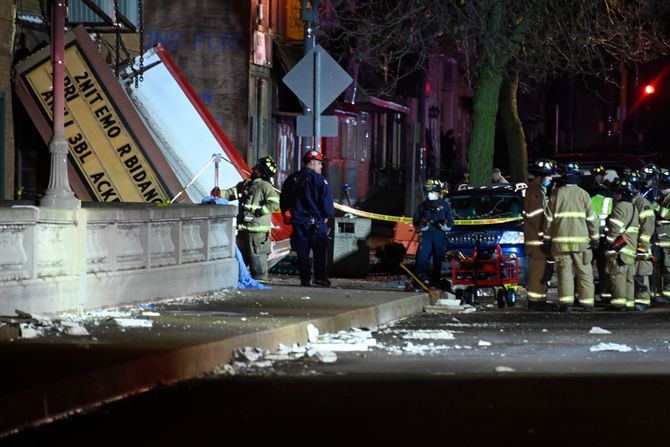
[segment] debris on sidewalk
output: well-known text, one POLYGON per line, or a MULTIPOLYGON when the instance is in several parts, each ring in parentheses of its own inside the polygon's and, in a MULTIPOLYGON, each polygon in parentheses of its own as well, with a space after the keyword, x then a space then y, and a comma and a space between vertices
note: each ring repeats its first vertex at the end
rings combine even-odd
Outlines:
POLYGON ((414 330, 410 331, 406 330, 397 330, 393 332, 399 332, 401 338, 406 339, 424 340, 428 339, 445 340, 455 340, 454 332, 449 330, 414 330))
POLYGON ((600 343, 597 345, 590 347, 590 351, 593 352, 613 351, 620 352, 628 352, 632 351, 632 348, 626 345, 615 343, 600 343))
POLYGON ((153 325, 153 320, 148 319, 126 318, 114 318, 113 321, 119 326, 123 328, 151 328, 153 325))
POLYGON ((589 334, 611 334, 612 332, 608 330, 595 326, 590 329, 589 334))
POLYGON ((510 367, 504 366, 497 366, 494 368, 495 372, 503 373, 501 372, 516 372, 516 370, 510 367))
POLYGON ((492 345, 492 343, 484 340, 479 340, 478 342, 478 346, 483 347, 488 347, 492 345))

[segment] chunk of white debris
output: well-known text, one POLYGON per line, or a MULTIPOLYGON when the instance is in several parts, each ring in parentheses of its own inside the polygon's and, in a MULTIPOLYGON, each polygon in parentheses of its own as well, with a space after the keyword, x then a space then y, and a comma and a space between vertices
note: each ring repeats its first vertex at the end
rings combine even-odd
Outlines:
POLYGON ((19 330, 20 328, 19 334, 21 338, 29 339, 38 337, 43 335, 43 329, 39 328, 36 328, 29 324, 19 324, 19 330))
POLYGON ((483 347, 491 346, 491 342, 486 341, 482 340, 479 340, 478 342, 478 346, 483 347))
POLYGON ((436 304, 439 305, 457 307, 455 306, 460 306, 460 300, 456 299, 438 299, 436 304))
POLYGON ((114 318, 113 321, 119 326, 125 328, 151 328, 153 324, 152 320, 145 319, 125 318, 114 318))
POLYGON ((303 296, 299 298, 302 300, 309 300, 312 298, 309 296, 303 296))
POLYGON ((593 326, 589 332, 589 334, 611 334, 611 331, 598 327, 593 326))
POLYGON ((90 335, 89 333, 84 326, 78 325, 74 326, 66 326, 64 330, 65 335, 76 336, 86 336, 90 335))
POLYGON ((308 336, 308 340, 310 343, 314 343, 318 341, 319 330, 313 324, 309 324, 307 327, 308 336))
POLYGON ((248 347, 248 346, 243 348, 235 350, 234 356, 236 360, 241 361, 251 362, 255 362, 262 358, 265 354, 263 350, 259 348, 255 347, 248 347))
POLYGON ((615 343, 598 343, 600 344, 590 347, 591 352, 613 351, 620 352, 627 352, 632 351, 632 348, 626 345, 615 343))
POLYGON ((469 313, 477 311, 475 307, 466 305, 462 310, 461 313, 469 313))
POLYGON ((495 369, 496 372, 515 372, 515 369, 505 366, 496 366, 495 369))
POLYGON ((144 311, 140 314, 143 316, 148 317, 156 317, 160 316, 160 314, 159 312, 151 311, 144 311))
POLYGON ((333 363, 337 361, 337 356, 335 352, 329 351, 322 351, 314 349, 309 349, 306 353, 307 357, 311 359, 316 360, 323 363, 333 363))
POLYGON ((424 340, 428 339, 451 340, 455 339, 453 332, 448 330, 416 330, 403 334, 402 337, 404 339, 409 339, 424 340))

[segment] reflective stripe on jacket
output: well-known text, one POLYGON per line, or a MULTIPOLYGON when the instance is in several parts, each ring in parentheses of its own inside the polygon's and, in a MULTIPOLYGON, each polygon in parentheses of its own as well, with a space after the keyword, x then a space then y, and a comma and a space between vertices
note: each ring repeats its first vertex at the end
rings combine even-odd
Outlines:
POLYGON ((599 240, 599 234, 595 224, 595 218, 590 197, 586 191, 576 185, 570 184, 559 187, 552 192, 546 214, 544 237, 545 241, 551 242, 553 252, 565 253, 570 252, 579 252, 587 250, 590 245, 590 240, 599 240))
POLYGON ((525 245, 530 246, 541 246, 543 234, 544 226, 546 202, 546 189, 535 182, 531 182, 526 192, 524 200, 524 235, 525 245))
POLYGON ((276 191, 271 183, 259 177, 251 179, 248 179, 238 183, 235 187, 229 188, 222 192, 222 196, 230 200, 238 200, 238 209, 237 224, 238 230, 253 232, 269 232, 273 227, 271 220, 272 213, 279 209, 279 195, 276 191))
MULTIPOLYGON (((619 236, 623 236, 626 245, 618 251, 622 261, 631 266, 635 260, 638 239, 639 227, 639 219, 637 211, 630 201, 620 200, 615 203, 612 213, 608 219, 607 226, 607 241, 610 247, 619 236)), ((617 255, 616 251, 612 249, 608 250, 608 255, 617 255)))

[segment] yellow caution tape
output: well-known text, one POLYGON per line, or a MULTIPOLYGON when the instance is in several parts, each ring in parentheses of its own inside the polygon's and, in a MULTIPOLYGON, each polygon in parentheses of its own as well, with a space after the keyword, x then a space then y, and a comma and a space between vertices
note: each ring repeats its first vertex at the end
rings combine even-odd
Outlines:
POLYGON ((402 217, 396 216, 391 216, 373 213, 368 212, 356 209, 343 205, 335 203, 335 208, 346 213, 352 214, 358 216, 376 220, 391 221, 395 222, 412 223, 412 218, 403 216, 402 217))
MULTIPOLYGON (((335 203, 335 208, 341 211, 361 217, 378 220, 408 223, 412 223, 412 218, 403 216, 392 216, 373 213, 368 212, 352 208, 341 204, 335 203)), ((454 225, 484 225, 497 224, 515 221, 524 219, 520 216, 518 217, 499 218, 489 219, 454 220, 454 225)))

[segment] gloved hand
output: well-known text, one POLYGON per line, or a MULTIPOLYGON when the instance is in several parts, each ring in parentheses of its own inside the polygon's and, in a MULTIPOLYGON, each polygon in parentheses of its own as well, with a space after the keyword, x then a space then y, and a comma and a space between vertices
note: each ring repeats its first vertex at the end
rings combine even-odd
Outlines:
POLYGON ((592 250, 597 250, 599 247, 600 243, 600 239, 591 239, 590 241, 590 245, 592 250))
POLYGON ((256 217, 261 217, 263 214, 262 208, 256 208, 258 209, 254 210, 253 215, 256 217))
POLYGON ((439 227, 441 231, 446 232, 450 231, 452 229, 446 224, 440 224, 439 227))
POLYGON ((419 232, 423 232, 429 229, 429 225, 426 224, 418 226, 418 230, 419 232))

